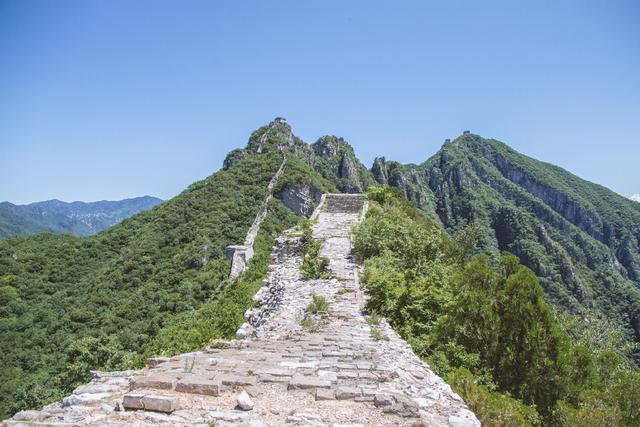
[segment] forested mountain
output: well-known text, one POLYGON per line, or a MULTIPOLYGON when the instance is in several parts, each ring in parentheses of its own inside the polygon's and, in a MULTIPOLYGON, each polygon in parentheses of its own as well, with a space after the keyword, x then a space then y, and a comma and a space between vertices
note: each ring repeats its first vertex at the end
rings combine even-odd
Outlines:
MULTIPOLYGON (((639 204, 553 166, 525 157, 499 142, 468 134, 446 143, 438 153, 421 165, 404 165, 378 158, 370 171, 362 165, 347 142, 337 136, 323 136, 310 145, 295 136, 284 119, 277 119, 252 133, 245 148, 229 152, 221 170, 189 187, 180 195, 88 238, 48 233, 0 240, 0 419, 20 409, 37 407, 56 399, 88 378, 90 369, 122 369, 142 366, 149 355, 170 355, 201 348, 213 339, 233 337, 265 274, 274 238, 310 214, 324 192, 363 192, 371 188, 379 206, 371 212, 392 212, 359 233, 373 242, 358 249, 366 265, 366 284, 380 313, 388 317, 419 354, 457 384, 455 390, 472 400, 476 392, 483 421, 509 413, 516 419, 536 424, 536 405, 545 405, 541 413, 548 421, 566 398, 568 407, 563 416, 582 416, 583 394, 596 389, 589 402, 596 411, 600 401, 607 409, 607 420, 620 419, 619 405, 599 398, 615 387, 640 387, 633 362, 640 329, 639 204), (501 326, 519 328, 526 337, 536 334, 536 348, 524 358, 539 370, 510 384, 511 377, 497 373, 496 350, 518 351, 517 340, 495 344, 489 353, 480 351, 462 332, 483 329, 487 316, 468 317, 467 304, 475 298, 488 310, 503 306, 510 310, 496 314, 501 326), (231 281, 225 248, 242 242, 268 192, 267 185, 286 157, 285 173, 278 182, 254 247, 256 253, 247 271, 231 281), (600 379, 581 380, 564 395, 550 394, 552 389, 572 383, 572 375, 589 376, 558 356, 573 353, 564 335, 590 355, 616 355, 612 358, 588 359, 594 372, 605 365, 631 382, 593 385, 600 379), (520 318, 506 302, 512 297, 504 290, 517 284, 527 290, 512 296, 525 314, 539 314, 520 318), (559 370, 563 383, 531 379, 548 367, 559 370), (413 206, 377 190, 376 182, 395 187, 413 206), (487 277, 487 288, 472 285, 476 268, 487 277), (513 252, 534 274, 503 253, 513 252), (540 344, 540 336, 548 336, 558 347, 540 344), (499 295, 499 300, 480 299, 484 292, 499 295), (389 250, 405 257, 401 261, 389 255, 389 250), (469 369, 471 377, 452 368, 469 369), (466 322, 460 330, 450 322, 466 322), (435 340, 448 340, 446 348, 435 340)), ((500 338, 497 322, 491 338, 500 338)))
POLYGON ((7 202, 0 203, 0 239, 12 236, 22 236, 42 232, 65 233, 72 233, 79 236, 87 236, 103 230, 139 212, 150 209, 162 202, 162 200, 151 196, 139 197, 115 201, 80 202, 78 201, 69 203, 56 200, 51 200, 23 205, 17 205, 7 202))
POLYGON ((452 141, 447 141, 437 153, 421 165, 403 165, 380 158, 376 159, 373 170, 377 181, 396 187, 426 215, 440 223, 452 234, 470 225, 476 229, 480 251, 489 253, 495 261, 503 250, 513 253, 537 275, 545 291, 546 298, 562 311, 588 318, 593 323, 603 322, 615 329, 622 330, 637 341, 640 336, 640 205, 603 187, 583 180, 558 167, 526 157, 498 141, 466 133, 452 141))
POLYGON ((358 175, 331 175, 331 168, 337 161, 352 165, 352 153, 343 154, 342 142, 335 140, 336 155, 322 160, 312 147, 295 138, 285 120, 277 120, 253 133, 246 150, 239 156, 231 153, 222 170, 192 185, 181 194, 151 210, 140 213, 104 231, 89 237, 47 234, 0 240, 0 419, 23 408, 36 407, 57 398, 87 379, 90 369, 122 369, 143 364, 145 355, 175 353, 201 347, 212 339, 232 336, 242 321, 242 316, 266 271, 273 238, 298 222, 295 212, 308 212, 323 192, 338 192, 336 185, 358 180, 358 175), (290 153, 284 175, 274 190, 278 196, 272 200, 254 247, 256 254, 248 271, 233 281, 228 280, 229 262, 225 256, 225 246, 241 243, 267 193, 267 184, 282 163, 282 151, 290 153), (310 167, 309 163, 319 164, 330 181, 310 167), (278 197, 287 202, 293 210, 287 208, 278 197))

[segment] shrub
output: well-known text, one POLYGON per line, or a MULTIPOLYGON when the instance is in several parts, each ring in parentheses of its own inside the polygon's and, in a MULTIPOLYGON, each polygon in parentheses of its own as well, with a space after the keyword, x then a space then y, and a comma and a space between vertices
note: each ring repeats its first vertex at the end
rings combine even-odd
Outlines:
POLYGON ((311 240, 304 245, 304 249, 303 262, 301 268, 301 275, 304 280, 321 279, 329 279, 331 276, 328 270, 329 263, 329 259, 325 257, 320 257, 319 253, 322 245, 322 241, 316 240, 311 240))
POLYGON ((311 314, 324 314, 328 313, 329 309, 329 303, 326 298, 320 295, 312 294, 312 302, 305 308, 305 312, 311 314))

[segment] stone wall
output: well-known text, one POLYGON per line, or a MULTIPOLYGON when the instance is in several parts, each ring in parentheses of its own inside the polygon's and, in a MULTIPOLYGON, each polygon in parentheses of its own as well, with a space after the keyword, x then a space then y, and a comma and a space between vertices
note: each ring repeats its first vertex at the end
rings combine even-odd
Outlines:
POLYGON ((268 212, 268 205, 273 197, 273 189, 284 173, 286 167, 287 157, 283 151, 283 160, 277 172, 271 179, 268 185, 268 193, 265 199, 262 203, 260 209, 247 233, 244 241, 242 245, 232 245, 227 247, 226 252, 227 257, 231 260, 230 278, 233 279, 243 272, 247 267, 249 260, 254 256, 253 244, 262 223, 268 212))

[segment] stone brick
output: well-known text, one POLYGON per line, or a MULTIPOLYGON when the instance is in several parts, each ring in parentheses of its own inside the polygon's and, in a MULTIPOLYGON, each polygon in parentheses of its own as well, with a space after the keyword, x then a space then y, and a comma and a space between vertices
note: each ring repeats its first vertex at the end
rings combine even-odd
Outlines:
POLYGON ((277 369, 273 368, 275 369, 267 369, 263 371, 266 374, 280 377, 291 376, 293 375, 293 371, 284 369, 277 369))
POLYGON ((293 377, 290 381, 288 385, 288 390, 295 389, 301 389, 324 388, 331 388, 331 382, 327 380, 322 380, 317 378, 311 377, 293 377))
POLYGON ((272 376, 274 375, 264 374, 258 374, 258 379, 259 377, 260 382, 271 383, 288 383, 292 377, 272 376))
POLYGON ((177 379, 175 376, 157 375, 151 376, 141 376, 135 377, 131 380, 130 387, 131 390, 140 389, 161 389, 170 390, 174 388, 177 379))
POLYGON ((395 403, 395 399, 391 395, 387 394, 379 393, 374 396, 374 402, 376 407, 385 407, 393 405, 395 403))
POLYGON ((142 398, 144 397, 144 394, 136 393, 128 393, 123 396, 122 406, 126 409, 144 409, 144 406, 142 402, 142 398))
POLYGON ((361 371, 359 372, 358 373, 358 377, 361 379, 371 381, 376 381, 378 380, 378 376, 368 371, 361 371))
POLYGON ((214 396, 218 396, 220 387, 220 382, 203 378, 188 377, 182 379, 177 382, 175 390, 179 392, 214 396))
POLYGON ((354 379, 358 377, 358 375, 356 371, 339 371, 337 374, 337 378, 342 379, 354 379))
POLYGON ((336 398, 340 400, 349 399, 353 399, 353 398, 361 396, 361 392, 360 388, 344 386, 343 386, 336 388, 336 398))
POLYGON ((316 390, 316 394, 315 399, 318 400, 336 400, 335 391, 331 389, 325 389, 319 388, 317 389, 316 390))
POLYGON ((220 375, 214 379, 218 381, 227 386, 251 386, 256 385, 257 381, 256 376, 251 376, 228 374, 220 375))
POLYGON ((179 405, 179 401, 177 397, 156 395, 145 395, 141 400, 145 410, 159 412, 167 413, 171 413, 178 409, 179 405))

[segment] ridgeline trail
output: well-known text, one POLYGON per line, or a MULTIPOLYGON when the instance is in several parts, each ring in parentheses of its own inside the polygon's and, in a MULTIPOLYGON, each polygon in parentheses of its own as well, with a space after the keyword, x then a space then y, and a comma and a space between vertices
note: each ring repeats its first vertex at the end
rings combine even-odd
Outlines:
POLYGON ((368 317, 365 312, 366 295, 359 285, 360 268, 351 257, 351 228, 362 219, 367 206, 366 198, 359 194, 326 194, 314 214, 313 238, 322 241, 319 257, 329 258, 328 278, 304 280, 300 271, 303 260, 301 237, 293 232, 286 233, 276 240, 268 273, 263 285, 254 298, 259 305, 245 313, 246 322, 238 332, 238 340, 217 340, 207 349, 170 358, 152 358, 147 369, 122 372, 95 372, 92 382, 78 388, 61 402, 52 404, 39 411, 23 411, 2 424, 12 426, 50 425, 55 426, 88 425, 310 425, 314 426, 371 425, 480 426, 479 421, 447 384, 430 370, 384 320, 368 317), (315 296, 321 296, 328 304, 321 313, 313 313, 306 309, 315 296))

